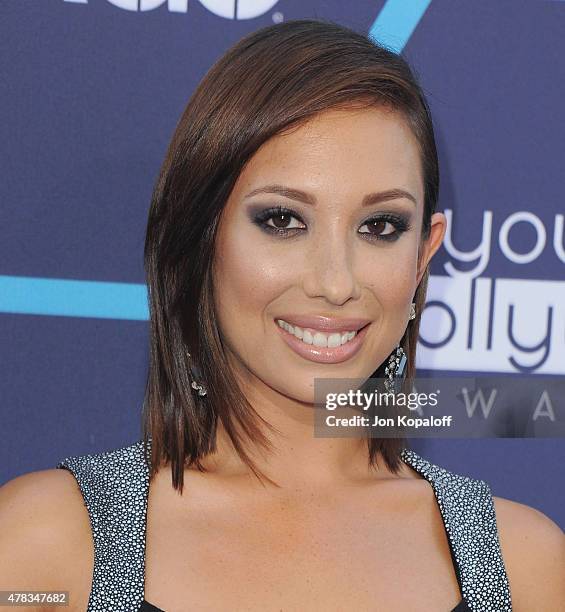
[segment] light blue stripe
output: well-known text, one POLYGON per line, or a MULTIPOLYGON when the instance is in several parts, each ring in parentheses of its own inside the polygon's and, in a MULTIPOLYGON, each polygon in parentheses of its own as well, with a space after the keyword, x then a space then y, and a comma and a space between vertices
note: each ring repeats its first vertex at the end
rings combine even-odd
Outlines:
POLYGON ((385 4, 369 30, 369 37, 380 44, 390 48, 397 53, 401 53, 421 19, 431 3, 431 0, 387 0, 385 4))
POLYGON ((141 284, 76 280, 7 276, 0 276, 0 312, 9 313, 116 319, 139 320, 148 320, 147 288, 145 284, 141 284))

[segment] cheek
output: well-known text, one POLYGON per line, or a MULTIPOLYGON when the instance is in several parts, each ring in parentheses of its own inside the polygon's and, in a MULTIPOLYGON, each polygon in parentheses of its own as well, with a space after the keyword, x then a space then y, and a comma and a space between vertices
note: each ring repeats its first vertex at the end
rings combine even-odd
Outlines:
MULTIPOLYGON (((276 250, 265 248, 262 241, 259 241, 246 230, 227 234, 218 245, 215 268, 215 282, 218 313, 223 320, 239 321, 253 319, 257 322, 266 308, 284 289, 288 280, 288 265, 284 257, 278 257, 276 250)), ((253 327, 247 329, 252 334, 253 327)))
POLYGON ((371 290, 378 299, 385 313, 403 315, 406 305, 413 297, 416 289, 417 269, 417 258, 418 246, 415 241, 403 240, 401 238, 398 242, 383 249, 376 247, 374 252, 369 256, 365 256, 362 261, 362 272, 363 284, 371 290))

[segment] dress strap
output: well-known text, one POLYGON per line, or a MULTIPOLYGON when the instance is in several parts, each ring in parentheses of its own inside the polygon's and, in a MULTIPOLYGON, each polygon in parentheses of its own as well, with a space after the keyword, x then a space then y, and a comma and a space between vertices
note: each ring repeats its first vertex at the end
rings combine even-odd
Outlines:
POLYGON ((449 544, 462 596, 472 612, 512 612, 509 584, 499 542, 494 503, 489 485, 484 481, 453 473, 426 460, 410 449, 403 449, 401 459, 423 476, 432 486, 441 514, 448 537, 449 544))
POLYGON ((144 455, 145 446, 142 440, 134 444, 114 451, 65 458, 55 467, 69 470, 76 478, 89 514, 94 544, 94 568, 92 585, 86 612, 108 612, 118 610, 138 610, 144 598, 145 544, 148 479, 148 468, 144 455))

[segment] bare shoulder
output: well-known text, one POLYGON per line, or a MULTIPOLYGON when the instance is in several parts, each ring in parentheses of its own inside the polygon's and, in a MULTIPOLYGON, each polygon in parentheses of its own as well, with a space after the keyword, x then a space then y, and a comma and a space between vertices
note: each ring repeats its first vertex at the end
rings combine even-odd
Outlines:
MULTIPOLYGON (((78 485, 72 473, 64 469, 49 469, 24 474, 9 481, 0 487, 0 590, 69 590, 70 611, 86 609, 91 583, 94 553, 89 517, 78 485)), ((47 610, 51 608, 39 607, 35 610, 47 610)))
POLYGON ((565 535, 561 527, 546 515, 533 507, 511 500, 499 497, 493 497, 501 549, 508 575, 514 612, 533 610, 541 612, 560 609, 565 598, 565 535))

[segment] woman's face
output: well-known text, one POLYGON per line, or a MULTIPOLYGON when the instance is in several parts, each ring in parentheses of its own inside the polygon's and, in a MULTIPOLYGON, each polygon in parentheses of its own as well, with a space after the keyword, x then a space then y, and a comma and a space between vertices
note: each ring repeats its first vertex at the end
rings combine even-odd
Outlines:
POLYGON ((422 226, 424 189, 417 141, 401 116, 378 108, 358 110, 332 110, 324 112, 292 132, 272 138, 255 153, 241 173, 228 200, 218 230, 214 277, 218 325, 232 364, 247 383, 266 386, 299 401, 313 403, 314 378, 367 378, 387 358, 405 332, 415 291, 427 263, 440 244, 445 231, 445 216, 437 212, 433 217, 431 237, 424 245, 419 268, 418 255, 422 226), (320 334, 318 330, 327 322, 330 326, 350 317, 361 321, 345 323, 346 330, 330 329, 320 334), (354 331, 362 325, 366 326, 349 341, 345 331, 354 331), (281 319, 293 325, 290 331, 278 325, 281 319), (311 321, 298 318, 305 316, 322 317, 311 321))

